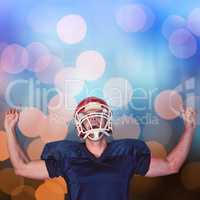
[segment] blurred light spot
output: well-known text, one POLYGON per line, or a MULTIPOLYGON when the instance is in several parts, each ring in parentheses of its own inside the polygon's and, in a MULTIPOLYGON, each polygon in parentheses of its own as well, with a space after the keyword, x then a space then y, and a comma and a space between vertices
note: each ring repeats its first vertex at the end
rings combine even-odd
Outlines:
POLYGON ((172 129, 170 125, 167 121, 161 120, 157 121, 160 123, 156 124, 148 124, 144 127, 143 132, 143 136, 145 140, 155 140, 164 145, 167 145, 170 141, 172 134, 172 129))
POLYGON ((80 93, 83 88, 84 84, 84 80, 80 78, 76 68, 70 67, 66 67, 68 68, 64 68, 57 72, 57 74, 55 76, 54 83, 56 87, 60 89, 63 93, 70 94, 70 96, 74 96, 80 93))
POLYGON ((37 189, 39 185, 40 185, 45 181, 43 180, 32 179, 24 177, 24 184, 28 185, 34 188, 35 189, 37 189))
POLYGON ((9 84, 12 80, 12 75, 7 73, 3 71, 0 71, 0 84, 1 82, 0 89, 0 95, 5 96, 6 92, 6 90, 9 84))
POLYGON ((99 52, 90 50, 92 51, 86 51, 80 54, 77 59, 76 62, 76 66, 79 73, 79 77, 84 80, 95 80, 99 78, 103 75, 104 71, 105 71, 106 63, 103 57, 99 52))
POLYGON ((35 200, 35 189, 27 185, 23 185, 21 186, 20 186, 14 189, 11 193, 11 199, 14 200, 35 200))
POLYGON ((10 44, 12 45, 8 45, 3 51, 1 55, 1 59, 0 64, 1 68, 6 72, 14 74, 22 72, 27 66, 28 62, 28 54, 25 48, 17 44, 10 44))
POLYGON ((170 90, 164 90, 157 96, 154 103, 154 107, 156 112, 161 118, 169 120, 174 119, 180 115, 180 111, 183 104, 183 102, 182 98, 176 91, 170 90))
POLYGON ((104 97, 105 97, 110 104, 111 106, 116 107, 120 107, 127 106, 129 102, 130 102, 132 97, 133 91, 131 84, 126 79, 118 77, 116 77, 109 79, 105 84, 103 90, 104 97))
POLYGON ((32 42, 34 43, 29 44, 26 49, 27 49, 29 56, 28 68, 27 69, 31 71, 38 72, 43 70, 49 65, 50 61, 50 56, 48 48, 41 43, 37 42, 32 42))
POLYGON ((128 4, 130 5, 125 5, 121 7, 120 8, 117 12, 116 17, 117 24, 125 31, 128 32, 134 32, 145 31, 149 29, 152 25, 154 20, 154 16, 151 10, 147 7, 143 5, 137 4, 128 4))
POLYGON ((150 148, 151 152, 151 154, 155 157, 165 159, 167 155, 167 151, 164 146, 156 141, 146 141, 147 146, 150 148))
POLYGON ((45 181, 45 183, 44 183, 38 187, 35 193, 35 196, 37 200, 56 200, 54 199, 59 200, 64 200, 65 193, 62 187, 58 184, 50 180, 49 181, 45 181))
POLYGON ((4 130, 4 124, 5 112, 8 111, 9 108, 7 103, 4 101, 0 99, 0 130, 4 130))
POLYGON ((41 130, 42 130, 40 134, 41 140, 45 143, 56 141, 64 140, 66 137, 68 133, 68 128, 67 123, 63 122, 65 121, 60 121, 58 117, 52 114, 49 114, 44 123, 42 124, 41 125, 41 130))
POLYGON ((55 76, 58 72, 59 71, 63 68, 64 68, 64 65, 61 59, 57 57, 52 55, 50 58, 50 60, 48 64, 48 66, 44 67, 46 68, 39 72, 36 72, 36 75, 39 80, 44 83, 49 84, 53 83, 54 81, 55 76))
POLYGON ((140 4, 141 8, 143 9, 146 16, 146 20, 144 26, 141 30, 143 32, 149 30, 153 25, 155 20, 155 16, 152 10, 148 7, 144 5, 140 4))
MULTIPOLYGON (((179 199, 183 200, 196 199, 198 192, 199 191, 195 192, 186 190, 182 187, 179 185, 179 181, 178 183, 175 181, 171 181, 173 182, 172 185, 172 189, 168 190, 166 194, 166 196, 165 194, 167 200, 175 200, 179 199)), ((165 187, 167 187, 163 185, 163 189, 165 187)), ((175 175, 176 176, 179 174, 175 175)))
POLYGON ((0 55, 2 52, 8 45, 6 42, 0 42, 0 55))
POLYGON ((23 177, 15 175, 15 173, 13 169, 14 168, 5 168, 0 171, 1 182, 0 180, 0 190, 7 194, 9 194, 17 187, 21 185, 24 185, 24 181, 23 177))
POLYGON ((56 178, 58 177, 50 179, 49 179, 44 182, 47 182, 52 181, 52 182, 57 184, 62 188, 64 193, 67 194, 68 192, 67 184, 66 183, 64 178, 62 177, 60 177, 56 178))
POLYGON ((58 21, 57 26, 57 32, 60 39, 66 43, 70 44, 74 44, 80 42, 85 37, 87 30, 87 25, 85 21, 82 16, 76 15, 68 15, 63 17, 58 21))
POLYGON ((161 181, 160 177, 152 178, 151 178, 140 176, 135 175, 131 180, 131 184, 130 182, 131 188, 130 188, 133 192, 133 196, 136 196, 136 194, 140 194, 142 195, 146 193, 150 193, 154 191, 155 190, 156 190, 161 183, 161 181))
POLYGON ((139 138, 140 132, 140 126, 136 119, 130 116, 122 116, 113 121, 113 136, 115 139, 130 138, 139 138))
POLYGON ((183 169, 181 172, 181 180, 185 188, 189 190, 195 190, 200 189, 200 172, 199 174, 200 168, 200 162, 191 162, 193 163, 188 163, 183 169))
POLYGON ((162 33, 166 39, 169 39, 170 35, 175 31, 178 29, 183 28, 185 27, 186 23, 185 19, 183 17, 175 15, 170 15, 164 22, 162 26, 162 33))
POLYGON ((48 111, 49 115, 57 121, 65 123, 69 122, 73 117, 75 108, 76 108, 77 104, 76 100, 73 98, 71 98, 66 95, 62 94, 58 94, 51 99, 50 100, 48 104, 48 111))
POLYGON ((34 139, 28 146, 27 149, 27 153, 30 159, 32 160, 36 160, 40 159, 41 154, 43 150, 45 144, 40 138, 36 138, 38 139, 34 139))
POLYGON ((28 107, 30 108, 26 108, 21 112, 19 120, 18 126, 23 135, 27 136, 28 137, 35 137, 39 136, 41 130, 40 129, 40 125, 45 122, 46 117, 39 109, 32 107, 28 107))
POLYGON ((170 36, 169 41, 169 47, 172 54, 178 58, 186 59, 191 57, 196 53, 197 49, 197 42, 195 38, 188 30, 184 29, 177 29, 177 30, 173 32, 170 36))
POLYGON ((190 30, 193 33, 197 36, 200 36, 200 8, 195 8, 195 10, 194 8, 190 14, 189 14, 187 22, 187 26, 190 30))
POLYGON ((0 161, 4 161, 8 159, 9 157, 9 153, 7 145, 7 137, 6 135, 7 133, 3 131, 0 131, 0 161))

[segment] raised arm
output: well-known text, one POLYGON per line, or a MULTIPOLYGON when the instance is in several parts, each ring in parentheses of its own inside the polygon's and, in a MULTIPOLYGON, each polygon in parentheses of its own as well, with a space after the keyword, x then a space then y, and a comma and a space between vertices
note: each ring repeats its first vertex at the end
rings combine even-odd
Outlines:
POLYGON ((183 117, 185 126, 184 131, 178 143, 168 155, 165 159, 161 159, 151 156, 150 168, 149 169, 145 176, 150 177, 162 176, 171 174, 178 173, 181 167, 185 161, 189 152, 194 134, 196 125, 196 114, 194 110, 190 108, 188 108, 182 110, 183 114, 183 117))
POLYGON ((45 179, 49 178, 49 176, 45 163, 45 161, 41 160, 31 161, 22 149, 19 144, 16 138, 16 125, 19 119, 20 112, 15 109, 10 109, 9 111, 5 113, 5 117, 4 126, 7 133, 7 141, 10 158, 12 164, 16 174, 22 176, 29 178, 36 179, 45 179))

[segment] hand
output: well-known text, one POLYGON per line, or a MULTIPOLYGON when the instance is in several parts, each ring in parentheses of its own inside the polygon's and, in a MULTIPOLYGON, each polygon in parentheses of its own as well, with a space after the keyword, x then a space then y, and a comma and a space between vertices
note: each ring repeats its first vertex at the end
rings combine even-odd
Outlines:
POLYGON ((197 121, 196 117, 197 113, 196 112, 193 108, 189 107, 182 107, 181 111, 185 126, 185 128, 190 129, 195 129, 196 125, 196 119, 197 121))
POLYGON ((20 113, 20 111, 14 108, 12 108, 8 110, 5 114, 4 127, 6 131, 6 132, 10 132, 14 130, 15 130, 17 123, 19 119, 20 113))

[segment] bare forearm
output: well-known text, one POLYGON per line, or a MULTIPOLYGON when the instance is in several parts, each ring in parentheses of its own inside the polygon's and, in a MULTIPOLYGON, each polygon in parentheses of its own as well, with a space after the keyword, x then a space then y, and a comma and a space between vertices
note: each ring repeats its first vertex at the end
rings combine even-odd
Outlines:
POLYGON ((146 175, 146 176, 151 177, 161 176, 166 175, 173 174, 179 172, 180 169, 187 157, 191 146, 193 137, 195 132, 196 124, 196 112, 191 108, 186 108, 183 106, 182 110, 181 108, 181 113, 184 120, 185 129, 178 143, 174 148, 168 155, 166 159, 164 159, 154 158, 152 155, 149 169, 146 175))
POLYGON ((17 140, 15 135, 15 131, 13 129, 11 132, 11 130, 7 132, 8 149, 9 151, 10 159, 12 164, 15 169, 19 169, 22 166, 28 162, 28 159, 21 148, 17 140))
POLYGON ((171 167, 177 170, 178 171, 181 167, 186 159, 188 154, 189 153, 192 142, 193 137, 195 130, 195 129, 186 127, 183 134, 182 135, 178 143, 174 148, 169 154, 167 157, 167 159, 171 165, 171 167))
POLYGON ((26 163, 30 162, 31 161, 27 155, 20 146, 19 144, 18 146, 18 150, 21 157, 24 161, 26 163))
MULTIPOLYGON (((32 173, 32 170, 30 166, 32 166, 30 161, 28 157, 21 147, 17 140, 16 135, 16 127, 19 120, 20 115, 20 111, 15 108, 10 108, 5 114, 4 127, 7 133, 7 140, 8 150, 10 155, 10 159, 13 166, 16 174, 21 175, 27 175, 27 173, 25 173, 26 170, 26 172, 28 171, 28 175, 32 173), (29 169, 30 169, 29 172, 28 169, 29 169)), ((44 166, 44 165, 43 161, 41 165, 44 166)), ((40 165, 39 168, 41 169, 40 165)))
POLYGON ((23 149, 19 143, 17 139, 16 138, 17 143, 17 147, 20 155, 26 164, 27 163, 31 161, 32 160, 30 160, 28 155, 27 154, 23 149))

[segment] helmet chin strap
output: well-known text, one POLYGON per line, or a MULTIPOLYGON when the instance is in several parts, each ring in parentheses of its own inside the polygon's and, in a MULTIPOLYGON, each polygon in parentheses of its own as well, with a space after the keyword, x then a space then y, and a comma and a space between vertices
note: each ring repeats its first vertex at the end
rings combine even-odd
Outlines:
POLYGON ((91 140, 96 141, 100 140, 103 136, 103 135, 110 136, 106 131, 98 129, 94 129, 89 131, 88 132, 85 136, 84 139, 88 138, 87 137, 91 140), (92 133, 94 137, 91 137, 90 134, 92 133))
POLYGON ((89 134, 88 137, 88 138, 94 141, 97 141, 101 139, 103 135, 104 134, 100 134, 102 133, 98 130, 93 130, 93 136, 92 138, 89 134))

